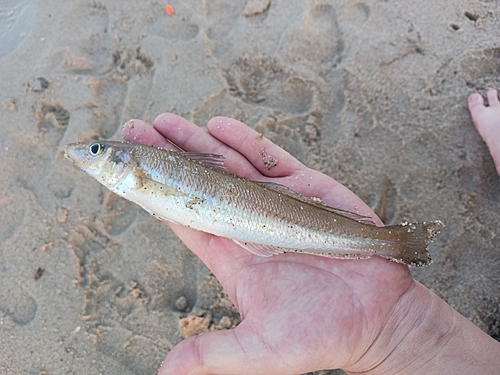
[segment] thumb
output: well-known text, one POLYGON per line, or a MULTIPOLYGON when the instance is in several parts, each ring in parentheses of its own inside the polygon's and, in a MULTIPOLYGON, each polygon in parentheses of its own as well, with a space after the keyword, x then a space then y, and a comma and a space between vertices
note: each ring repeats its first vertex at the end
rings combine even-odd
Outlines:
POLYGON ((267 375, 274 373, 269 367, 271 362, 276 362, 277 358, 271 359, 269 351, 256 334, 242 329, 241 325, 232 330, 216 331, 191 337, 183 341, 173 348, 161 366, 158 375, 199 375, 203 374, 232 375, 246 374, 267 375))

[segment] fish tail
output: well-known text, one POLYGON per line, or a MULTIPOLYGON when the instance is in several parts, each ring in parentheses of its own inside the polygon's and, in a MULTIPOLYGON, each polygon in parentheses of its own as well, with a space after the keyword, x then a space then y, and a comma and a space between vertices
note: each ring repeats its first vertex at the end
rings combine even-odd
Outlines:
POLYGON ((437 220, 435 221, 431 221, 415 223, 407 223, 386 227, 388 230, 395 231, 398 239, 398 244, 396 247, 396 254, 391 254, 391 256, 387 256, 387 258, 394 261, 412 266, 426 266, 431 264, 432 260, 427 249, 428 244, 432 241, 444 226, 443 222, 437 220))

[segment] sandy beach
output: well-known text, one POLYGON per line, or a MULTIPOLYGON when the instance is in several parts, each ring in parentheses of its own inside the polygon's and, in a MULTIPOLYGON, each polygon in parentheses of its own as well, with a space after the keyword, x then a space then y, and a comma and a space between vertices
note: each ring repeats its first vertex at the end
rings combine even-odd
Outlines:
MULTIPOLYGON (((214 276, 165 225, 137 206, 118 197, 64 159, 62 149, 66 143, 94 139, 121 140, 121 126, 132 117, 151 123, 158 114, 171 111, 203 127, 213 115, 231 116, 251 126, 305 163, 345 184, 377 212, 386 224, 441 219, 447 226, 430 247, 434 263, 426 268, 412 268, 412 275, 496 340, 500 340, 500 181, 487 148, 475 130, 467 110, 468 95, 500 87, 500 3, 492 1, 443 0, 438 2, 321 0, 171 1, 171 15, 162 1, 5 0, 0 3, 0 133, 0 374, 77 374, 155 374, 169 350, 186 337, 208 331, 235 327, 240 321, 239 314, 214 276)), ((344 374, 334 369, 314 374, 344 374)))

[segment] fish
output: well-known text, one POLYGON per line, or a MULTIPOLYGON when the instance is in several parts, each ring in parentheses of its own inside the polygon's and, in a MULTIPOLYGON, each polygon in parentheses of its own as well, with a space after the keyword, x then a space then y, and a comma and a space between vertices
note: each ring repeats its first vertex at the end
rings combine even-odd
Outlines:
POLYGON ((216 154, 174 151, 149 146, 116 141, 92 141, 67 144, 64 149, 65 157, 116 194, 139 205, 155 217, 219 236, 229 238, 245 249, 259 256, 268 257, 274 255, 295 252, 342 259, 366 259, 375 255, 411 266, 428 266, 432 261, 427 248, 444 226, 440 220, 408 223, 378 227, 367 217, 327 205, 317 198, 304 196, 285 186, 271 182, 253 181, 230 173, 224 165, 224 157, 216 154))

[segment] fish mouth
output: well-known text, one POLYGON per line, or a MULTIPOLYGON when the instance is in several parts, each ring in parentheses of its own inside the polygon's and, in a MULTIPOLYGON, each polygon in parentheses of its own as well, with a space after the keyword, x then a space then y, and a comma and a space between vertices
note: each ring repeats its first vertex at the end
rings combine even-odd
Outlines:
POLYGON ((64 156, 65 158, 70 160, 75 163, 77 156, 76 157, 76 152, 77 148, 75 146, 78 144, 76 143, 65 144, 63 151, 64 151, 64 156))
POLYGON ((81 167, 85 164, 89 162, 89 156, 87 150, 87 144, 82 142, 76 143, 69 143, 64 146, 64 154, 65 158, 71 160, 75 164, 81 167))

